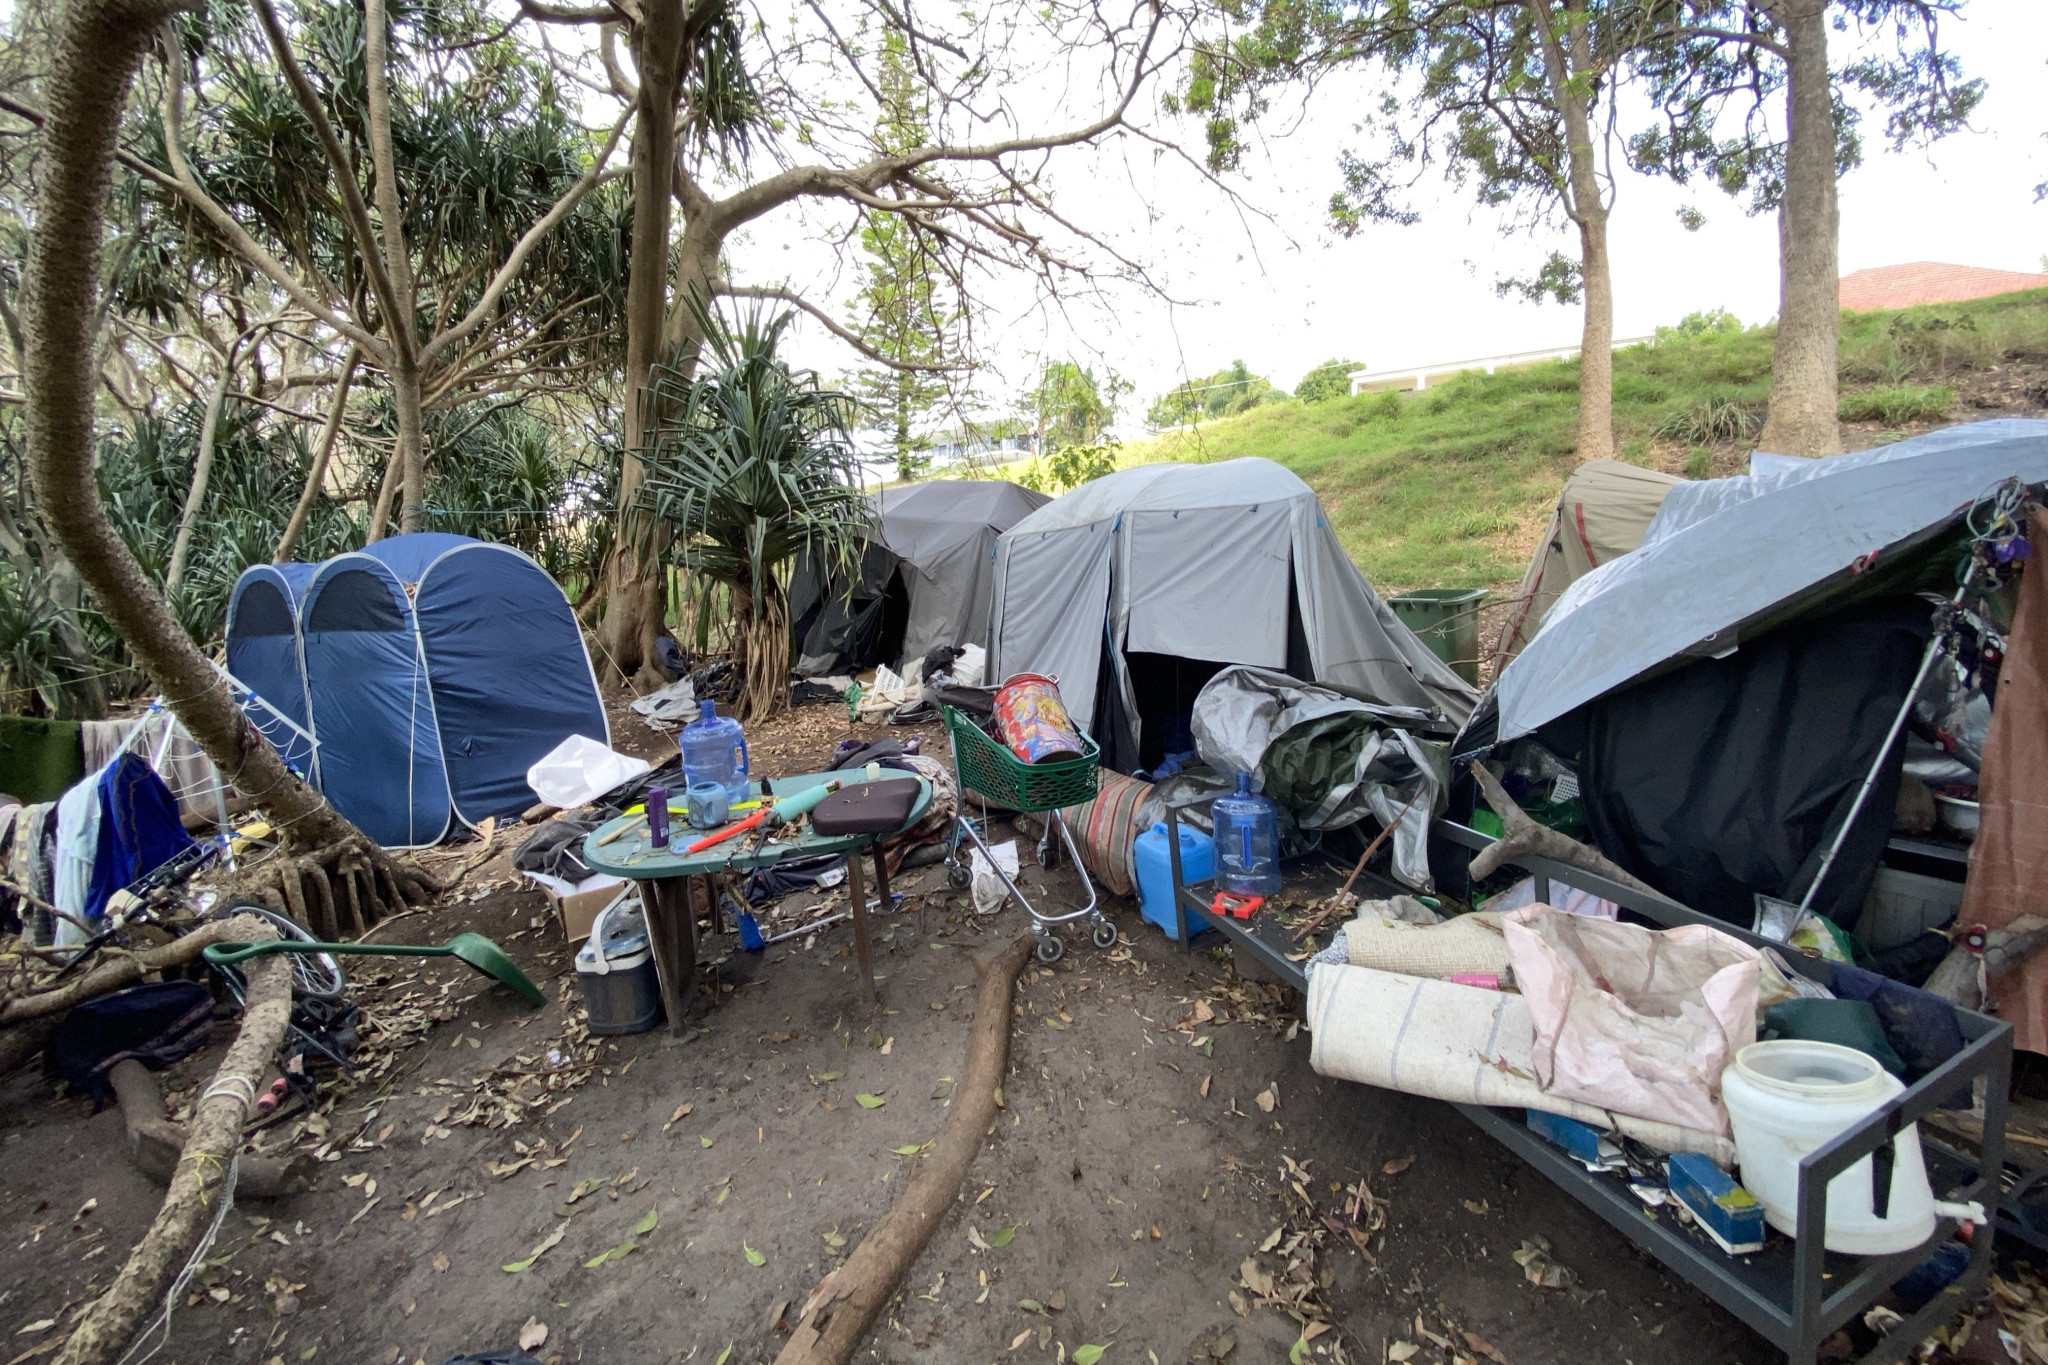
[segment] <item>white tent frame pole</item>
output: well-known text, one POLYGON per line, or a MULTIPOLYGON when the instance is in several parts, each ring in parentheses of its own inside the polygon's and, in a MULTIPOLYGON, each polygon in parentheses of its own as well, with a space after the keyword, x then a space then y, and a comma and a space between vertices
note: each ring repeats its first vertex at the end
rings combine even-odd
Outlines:
MULTIPOLYGON (((1938 658, 1945 652, 1943 634, 1938 618, 1936 627, 1928 643, 1917 671, 1882 743, 1866 773, 1846 816, 1840 825, 1798 907, 1800 916, 1804 918, 1880 777, 1885 762, 1897 743, 1920 691, 1938 658)), ((1975 577, 1975 562, 1949 601, 1951 606, 1960 605, 1975 577)))

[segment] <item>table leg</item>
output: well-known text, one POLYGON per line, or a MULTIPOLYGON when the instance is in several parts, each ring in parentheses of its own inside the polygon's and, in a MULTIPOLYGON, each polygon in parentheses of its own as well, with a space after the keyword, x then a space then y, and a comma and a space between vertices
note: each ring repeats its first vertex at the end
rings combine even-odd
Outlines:
POLYGON ((646 921, 664 1007, 672 1035, 681 1036, 685 1029, 685 1011, 696 992, 696 944, 695 911, 691 894, 691 877, 678 877, 641 882, 647 901, 646 921))
POLYGON ((849 853, 847 860, 848 883, 851 900, 851 914, 854 931, 857 963, 866 985, 868 996, 875 1001, 879 999, 872 971, 866 911, 866 897, 862 861, 859 850, 849 853))

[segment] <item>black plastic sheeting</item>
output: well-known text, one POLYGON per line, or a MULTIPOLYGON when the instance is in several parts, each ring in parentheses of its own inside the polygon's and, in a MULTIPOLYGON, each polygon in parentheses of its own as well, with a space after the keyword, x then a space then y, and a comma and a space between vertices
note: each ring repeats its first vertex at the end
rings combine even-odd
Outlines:
MULTIPOLYGON (((1797 622, 1744 644, 1730 657, 1700 661, 1595 701, 1539 731, 1542 742, 1577 768, 1593 840, 1603 852, 1663 893, 1701 912, 1747 927, 1753 921, 1755 892, 1799 901, 1867 773, 1916 673, 1931 628, 1932 608, 1924 599, 1906 597, 1856 605, 1821 620, 1797 622)), ((1840 925, 1855 923, 1889 836, 1900 778, 1900 747, 1896 745, 1813 905, 1840 925)))

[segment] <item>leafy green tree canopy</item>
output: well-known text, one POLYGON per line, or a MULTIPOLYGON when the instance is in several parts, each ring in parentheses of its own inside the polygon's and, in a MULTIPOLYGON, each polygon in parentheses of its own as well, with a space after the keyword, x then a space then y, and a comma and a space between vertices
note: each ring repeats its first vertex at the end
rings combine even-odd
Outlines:
POLYGON ((1349 374, 1364 367, 1362 362, 1345 359, 1330 359, 1310 370, 1296 386, 1295 397, 1307 404, 1350 395, 1349 374))
POLYGON ((1098 444, 1115 420, 1118 402, 1131 391, 1132 385, 1110 371, 1100 380, 1093 370, 1069 359, 1045 362, 1037 383, 1024 396, 1021 407, 1040 439, 1043 453, 1050 453, 1067 446, 1098 444))
POLYGON ((1232 415, 1288 396, 1263 376, 1252 373, 1241 359, 1206 377, 1188 381, 1156 399, 1148 410, 1147 421, 1152 427, 1161 428, 1232 415))

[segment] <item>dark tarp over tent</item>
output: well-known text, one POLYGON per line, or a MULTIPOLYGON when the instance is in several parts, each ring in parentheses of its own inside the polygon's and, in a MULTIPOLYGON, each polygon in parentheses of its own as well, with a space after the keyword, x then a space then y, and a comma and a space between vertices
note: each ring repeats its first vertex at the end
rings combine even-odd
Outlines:
MULTIPOLYGON (((1675 900, 1747 924, 1755 893, 1800 900, 1872 763, 1921 657, 1934 609, 1923 593, 1952 593, 1969 509, 2011 476, 2035 486, 2048 479, 2048 421, 2001 420, 1955 427, 1878 449, 1805 462, 1759 457, 1752 476, 1679 484, 1668 496, 1638 548, 1577 580, 1549 611, 1538 634, 1505 670, 1454 746, 1461 756, 1529 735, 1576 767, 1591 832, 1602 850, 1675 900)), ((1813 905, 1841 923, 1854 920, 1889 834, 1903 748, 1895 749, 1813 905)))
POLYGON ((989 650, 991 681, 1025 671, 1055 676, 1073 718, 1095 735, 1110 766, 1126 772, 1154 765, 1180 743, 1196 696, 1213 676, 1231 663, 1278 670, 1298 680, 1351 687, 1379 703, 1441 713, 1454 725, 1468 716, 1477 695, 1392 614, 1346 555, 1311 489, 1286 468, 1265 459, 1247 458, 1208 464, 1154 464, 1125 469, 1085 484, 1022 520, 998 540, 989 650))
POLYGON ((933 480, 871 495, 876 530, 864 548, 859 579, 849 594, 842 585, 823 580, 815 565, 802 565, 789 589, 796 671, 808 676, 855 671, 879 664, 899 666, 940 647, 984 644, 992 582, 991 551, 999 534, 1051 499, 1007 481, 933 480))
POLYGON ((440 842, 455 824, 517 814, 535 801, 524 774, 540 758, 573 733, 610 741, 607 721, 574 613, 552 578, 518 550, 437 532, 395 537, 315 565, 256 566, 245 572, 230 602, 227 669, 268 705, 311 733, 313 749, 294 736, 282 747, 335 807, 385 847, 418 847, 440 842))

